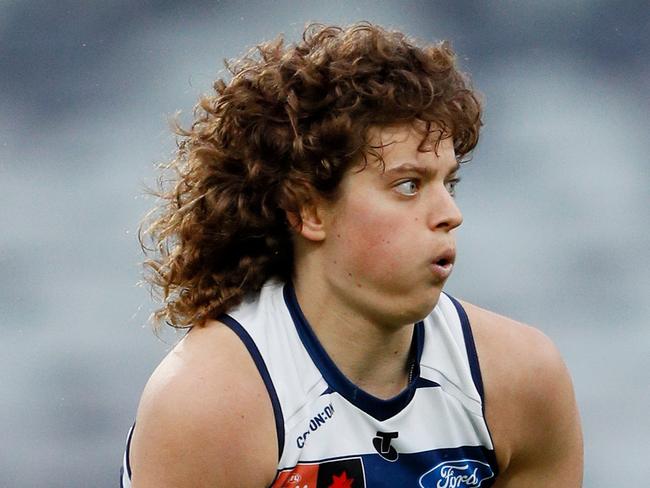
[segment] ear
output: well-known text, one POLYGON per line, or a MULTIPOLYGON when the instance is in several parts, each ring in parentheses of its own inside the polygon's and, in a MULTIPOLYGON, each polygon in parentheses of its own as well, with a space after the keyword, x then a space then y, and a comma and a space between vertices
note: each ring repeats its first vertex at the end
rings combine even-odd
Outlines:
POLYGON ((286 212, 287 219, 292 229, 298 234, 310 241, 316 242, 324 240, 326 235, 323 219, 323 214, 324 210, 318 202, 311 201, 304 203, 300 210, 300 216, 293 212, 286 212))

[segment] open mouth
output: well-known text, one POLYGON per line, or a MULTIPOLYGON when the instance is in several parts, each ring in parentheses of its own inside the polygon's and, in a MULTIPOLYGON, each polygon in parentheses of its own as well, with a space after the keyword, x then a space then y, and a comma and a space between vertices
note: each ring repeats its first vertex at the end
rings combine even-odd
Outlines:
POLYGON ((455 260, 455 251, 452 247, 439 254, 433 264, 442 267, 448 267, 453 265, 455 260))
POLYGON ((440 280, 444 280, 448 278, 452 271, 455 259, 455 251, 452 249, 450 249, 440 254, 436 260, 432 262, 430 268, 433 274, 440 280))

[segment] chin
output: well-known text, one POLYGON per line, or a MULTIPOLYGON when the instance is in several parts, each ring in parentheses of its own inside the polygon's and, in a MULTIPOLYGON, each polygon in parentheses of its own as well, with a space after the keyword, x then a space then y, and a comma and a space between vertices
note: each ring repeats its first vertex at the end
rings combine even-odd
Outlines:
POLYGON ((442 287, 436 287, 429 293, 428 298, 424 307, 426 310, 424 317, 430 314, 437 305, 439 301, 442 291, 442 287))
POLYGON ((441 292, 440 287, 428 292, 424 297, 419 297, 419 299, 412 300, 409 306, 404 306, 401 312, 401 317, 405 322, 412 323, 418 322, 422 320, 430 314, 437 304, 439 300, 441 292))

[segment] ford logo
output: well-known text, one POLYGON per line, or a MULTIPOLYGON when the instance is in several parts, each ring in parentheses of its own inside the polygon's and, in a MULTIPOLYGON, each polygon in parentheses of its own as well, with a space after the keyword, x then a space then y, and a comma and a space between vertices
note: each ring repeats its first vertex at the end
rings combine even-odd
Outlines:
POLYGON ((425 488, 476 488, 481 486, 482 482, 494 477, 494 473, 490 465, 484 462, 475 460, 463 459, 464 460, 448 461, 441 463, 424 474, 420 477, 419 482, 420 487, 425 488))

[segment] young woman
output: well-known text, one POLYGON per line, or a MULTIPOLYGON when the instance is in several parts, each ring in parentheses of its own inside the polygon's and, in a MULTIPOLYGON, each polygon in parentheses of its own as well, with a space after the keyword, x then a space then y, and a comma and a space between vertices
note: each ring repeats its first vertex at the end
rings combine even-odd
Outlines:
POLYGON ((215 94, 202 98, 192 127, 182 133, 177 159, 172 164, 176 185, 161 191, 161 206, 146 232, 154 242, 149 279, 165 299, 156 319, 190 330, 155 371, 145 389, 126 452, 121 483, 135 488, 198 487, 439 487, 580 487, 582 472, 582 445, 579 421, 570 378, 553 344, 536 330, 455 299, 442 292, 456 259, 454 232, 463 219, 453 197, 461 160, 477 145, 482 109, 466 78, 458 70, 448 44, 418 46, 403 35, 364 22, 348 28, 310 26, 298 44, 285 47, 281 40, 261 45, 254 54, 231 66, 232 80, 215 82, 215 94))

